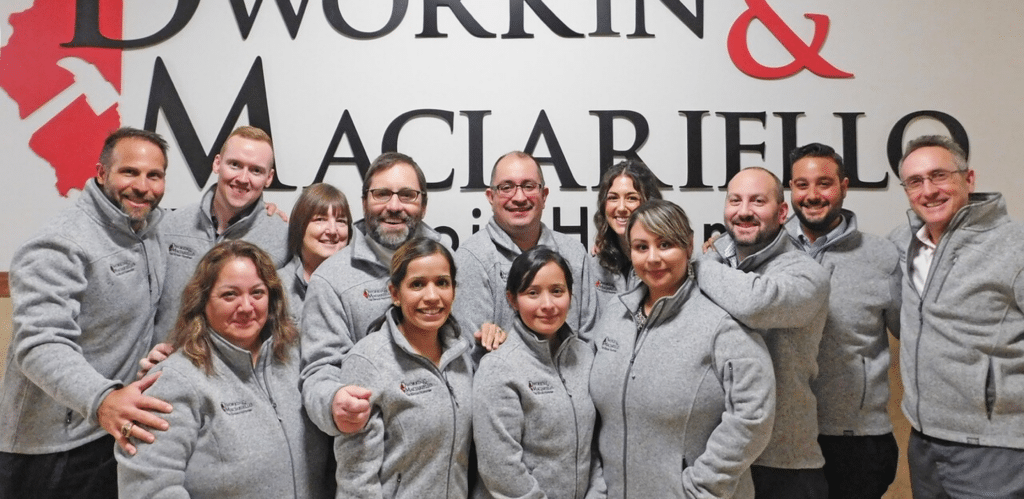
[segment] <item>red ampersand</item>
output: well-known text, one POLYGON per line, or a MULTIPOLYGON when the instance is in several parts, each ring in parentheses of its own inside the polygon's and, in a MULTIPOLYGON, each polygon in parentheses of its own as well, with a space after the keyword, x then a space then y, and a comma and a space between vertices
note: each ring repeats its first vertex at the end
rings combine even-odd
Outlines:
POLYGON ((727 40, 727 45, 730 56, 737 68, 749 76, 764 79, 779 79, 794 75, 805 68, 818 76, 830 78, 849 78, 855 76, 837 68, 824 59, 819 52, 825 41, 829 27, 829 19, 825 15, 809 13, 804 16, 814 22, 814 35, 810 44, 805 44, 797 35, 764 0, 745 0, 748 7, 737 19, 730 30, 727 40), (791 63, 778 67, 765 66, 754 59, 750 52, 747 40, 748 27, 755 19, 760 20, 764 25, 795 59, 791 63))

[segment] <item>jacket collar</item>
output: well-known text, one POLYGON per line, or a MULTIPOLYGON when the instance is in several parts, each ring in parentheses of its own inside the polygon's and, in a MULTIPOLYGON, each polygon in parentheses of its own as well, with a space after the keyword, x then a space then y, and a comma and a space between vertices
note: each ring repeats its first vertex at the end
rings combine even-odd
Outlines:
MULTIPOLYGON (((688 277, 676 291, 673 295, 663 297, 657 300, 652 308, 647 320, 647 328, 654 327, 671 319, 677 315, 685 302, 689 300, 693 293, 699 293, 694 277, 688 277)), ((640 283, 637 287, 619 296, 620 301, 624 304, 631 315, 635 315, 642 307, 648 293, 648 288, 646 284, 640 283)))
MULTIPOLYGON (((550 348, 551 340, 542 339, 525 325, 517 315, 514 325, 516 335, 525 345, 532 355, 545 363, 553 363, 553 359, 550 348)), ((556 336, 561 340, 555 357, 562 352, 571 339, 577 336, 566 323, 556 332, 556 336)))
MULTIPOLYGON (((353 223, 353 228, 349 244, 343 251, 351 249, 351 258, 353 262, 361 262, 365 265, 377 268, 386 272, 390 267, 390 260, 382 262, 381 258, 371 245, 376 243, 371 241, 369 237, 366 233, 367 229, 367 225, 364 218, 353 223)), ((437 241, 441 241, 441 235, 421 221, 416 232, 416 237, 423 237, 437 241)))
MULTIPOLYGON (((736 268, 748 272, 759 267, 766 262, 781 254, 796 249, 787 231, 781 229, 774 239, 768 246, 740 261, 736 268)), ((729 254, 735 254, 734 240, 727 233, 714 242, 713 248, 714 250, 724 257, 729 254)))
MULTIPOLYGON (((969 194, 968 204, 958 210, 954 215, 942 236, 944 240, 947 235, 958 229, 969 228, 980 231, 988 230, 1004 222, 1008 217, 1005 201, 1001 193, 973 193, 969 194)), ((914 234, 925 224, 913 210, 909 209, 907 213, 911 228, 911 234, 914 234)))
POLYGON ((132 228, 129 216, 125 213, 106 196, 98 182, 93 178, 87 182, 82 194, 77 202, 91 217, 97 220, 100 224, 141 239, 154 231, 163 216, 163 210, 157 206, 149 214, 144 228, 137 233, 132 228))
MULTIPOLYGON (((229 221, 229 224, 221 236, 237 231, 246 231, 255 225, 258 216, 264 216, 265 208, 264 200, 262 194, 250 205, 246 208, 233 219, 229 221)), ((204 216, 204 220, 212 232, 211 236, 217 236, 217 224, 215 223, 212 211, 212 205, 216 190, 217 182, 216 182, 206 190, 200 202, 200 209, 204 216)))
MULTIPOLYGON (((821 248, 826 249, 834 246, 842 241, 848 240, 858 232, 858 226, 855 213, 846 209, 842 209, 841 212, 846 224, 846 229, 836 237, 828 240, 821 248)), ((784 225, 784 230, 786 231, 794 245, 801 248, 801 237, 805 237, 799 218, 794 215, 789 218, 784 225)))
MULTIPOLYGON (((492 216, 485 229, 489 237, 499 251, 513 259, 523 251, 516 245, 508 234, 500 227, 492 216)), ((546 225, 542 223, 540 229, 541 233, 537 245, 544 245, 554 249, 556 245, 553 235, 546 225)))
MULTIPOLYGON (((443 371, 450 363, 469 351, 470 347, 468 340, 462 336, 454 320, 450 319, 438 331, 442 346, 442 356, 437 368, 443 371)), ((395 306, 391 306, 385 313, 384 332, 390 335, 393 344, 410 356, 420 358, 425 358, 413 348, 399 328, 396 319, 399 309, 395 306)))

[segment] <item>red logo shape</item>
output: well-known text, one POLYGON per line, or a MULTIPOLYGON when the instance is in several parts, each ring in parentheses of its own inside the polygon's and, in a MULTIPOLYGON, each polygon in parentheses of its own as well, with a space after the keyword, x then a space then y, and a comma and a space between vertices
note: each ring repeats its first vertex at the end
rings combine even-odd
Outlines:
POLYGON ((826 39, 830 22, 826 15, 808 13, 804 16, 814 22, 814 35, 810 44, 805 44, 799 37, 778 15, 767 3, 767 0, 745 0, 748 7, 737 19, 730 30, 727 40, 727 45, 730 56, 737 68, 749 76, 762 79, 779 79, 794 75, 805 68, 819 76, 829 78, 850 78, 854 76, 837 68, 824 59, 819 53, 826 39), (795 58, 791 63, 778 67, 765 66, 754 59, 750 52, 747 40, 749 26, 755 19, 759 20, 785 48, 795 58))
MULTIPOLYGON (((82 189, 88 179, 95 175, 95 167, 105 136, 121 124, 117 104, 121 92, 122 50, 81 47, 66 48, 59 45, 73 38, 77 3, 65 0, 36 0, 30 9, 10 15, 9 22, 13 30, 7 45, 0 49, 0 85, 18 105, 20 117, 38 128, 29 141, 29 147, 52 166, 56 172, 58 192, 65 197, 72 188, 82 189)), ((121 37, 123 14, 123 0, 100 0, 100 27, 110 37, 121 37)))

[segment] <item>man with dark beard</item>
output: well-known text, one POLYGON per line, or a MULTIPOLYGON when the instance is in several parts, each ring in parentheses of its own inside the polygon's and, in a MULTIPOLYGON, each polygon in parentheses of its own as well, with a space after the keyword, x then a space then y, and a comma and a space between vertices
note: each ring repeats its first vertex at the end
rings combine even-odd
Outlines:
POLYGON ((349 244, 320 265, 310 278, 302 315, 302 357, 301 386, 304 404, 310 419, 323 431, 333 436, 360 429, 368 416, 368 392, 358 387, 343 387, 338 378, 343 357, 353 345, 367 334, 369 325, 384 313, 393 301, 387 288, 391 258, 397 248, 416 235, 440 241, 440 234, 422 223, 427 203, 426 181, 423 172, 411 157, 397 152, 389 152, 381 155, 372 162, 364 177, 362 192, 363 219, 354 223, 349 244))
POLYGON ((782 229, 788 211, 781 182, 773 173, 763 168, 751 167, 738 172, 729 183, 724 216, 728 235, 718 238, 707 252, 692 265, 700 288, 709 298, 743 324, 763 335, 773 361, 777 385, 776 421, 769 444, 751 468, 757 499, 827 498, 828 488, 822 468, 824 460, 818 444, 817 403, 810 384, 817 373, 816 357, 828 310, 829 273, 796 247, 782 229))
POLYGON ((136 361, 145 355, 153 339, 155 314, 165 270, 156 232, 164 212, 157 207, 164 193, 167 142, 155 132, 123 127, 108 135, 101 152, 95 179, 90 178, 77 201, 16 251, 10 269, 14 330, 0 389, 0 498, 53 497, 107 498, 117 496, 116 464, 113 451, 115 442, 132 455, 136 450, 129 437, 152 443, 154 430, 167 430, 167 422, 153 412, 170 413, 171 405, 141 393, 155 381, 155 375, 135 382, 136 361))
POLYGON ((795 216, 786 221, 785 228, 793 243, 831 272, 829 310, 818 354, 819 374, 812 384, 818 403, 819 442, 825 459, 824 471, 829 485, 829 498, 881 498, 895 477, 898 457, 898 449, 887 410, 890 392, 888 374, 890 359, 887 329, 899 335, 902 273, 896 246, 886 239, 858 231, 855 213, 842 209, 849 181, 845 174, 842 158, 828 145, 812 143, 791 151, 791 201, 795 216))

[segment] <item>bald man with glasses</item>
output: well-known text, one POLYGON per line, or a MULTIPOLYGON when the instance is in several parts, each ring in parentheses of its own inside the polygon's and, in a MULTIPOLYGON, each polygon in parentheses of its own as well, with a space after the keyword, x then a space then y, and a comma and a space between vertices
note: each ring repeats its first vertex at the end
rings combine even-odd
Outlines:
POLYGON ((502 156, 496 161, 491 173, 491 186, 486 191, 486 196, 494 214, 486 226, 463 242, 455 255, 459 275, 458 286, 453 311, 464 333, 488 334, 492 328, 512 329, 516 316, 505 296, 505 288, 509 269, 514 259, 524 251, 538 245, 545 245, 558 252, 569 262, 573 275, 572 301, 566 323, 583 338, 588 339, 595 320, 596 304, 595 288, 586 284, 592 283, 590 263, 585 247, 573 237, 552 231, 541 220, 548 193, 540 166, 530 154, 514 150, 502 156))

